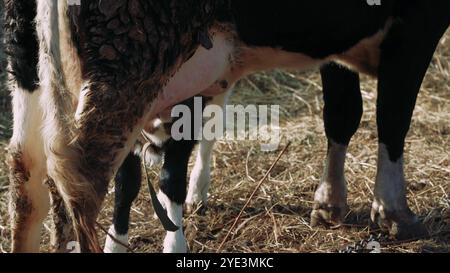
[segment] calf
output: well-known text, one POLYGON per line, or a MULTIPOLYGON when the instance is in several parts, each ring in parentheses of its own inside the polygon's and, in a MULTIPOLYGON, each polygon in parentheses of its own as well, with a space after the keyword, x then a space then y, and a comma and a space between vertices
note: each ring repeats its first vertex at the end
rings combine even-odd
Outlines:
MULTIPOLYGON (((182 214, 175 212, 174 208, 186 203, 188 212, 193 212, 197 208, 206 209, 207 195, 210 183, 210 160, 214 142, 204 139, 200 141, 195 163, 190 176, 188 191, 186 193, 188 165, 191 154, 197 141, 190 139, 174 140, 171 136, 171 127, 178 119, 166 120, 157 119, 151 123, 151 133, 145 131, 145 136, 136 147, 135 151, 129 154, 124 163, 119 169, 115 178, 115 201, 113 217, 113 222, 108 233, 113 236, 108 236, 104 248, 104 253, 124 253, 127 249, 123 246, 128 244, 128 236, 130 209, 139 192, 141 184, 141 155, 149 167, 158 163, 164 158, 159 181, 160 190, 158 197, 164 208, 168 209, 169 216, 178 226, 182 227, 182 214), (151 142, 150 149, 143 149, 143 144, 147 140, 151 142)), ((169 232, 164 242, 164 252, 186 252, 186 246, 182 228, 176 233, 169 232)), ((210 105, 224 106, 231 91, 211 98, 203 98, 210 105)), ((194 109, 193 98, 182 103, 190 108, 192 114, 194 109)), ((195 117, 191 117, 192 122, 195 117)))
MULTIPOLYGON (((13 77, 14 133, 10 148, 11 186, 13 214, 13 251, 33 251, 38 244, 37 235, 42 218, 48 208, 48 202, 42 182, 48 176, 52 178, 68 209, 82 251, 101 251, 95 231, 95 221, 109 181, 132 148, 141 130, 163 110, 212 86, 208 93, 225 92, 215 81, 231 83, 252 72, 276 68, 302 69, 338 62, 358 71, 377 76, 379 81, 378 118, 380 149, 372 216, 382 225, 401 234, 411 235, 421 231, 420 223, 406 204, 403 169, 403 148, 418 91, 437 44, 450 23, 450 2, 443 0, 390 1, 379 6, 370 6, 364 1, 355 0, 337 3, 328 1, 267 1, 209 0, 161 1, 125 0, 82 1, 69 9, 65 1, 37 0, 37 31, 39 42, 39 91, 31 93, 37 86, 26 86, 19 76, 13 77)), ((342 93, 347 89, 352 89, 349 100, 341 100, 333 94, 324 95, 333 101, 325 111, 325 120, 330 141, 326 174, 317 192, 313 220, 339 221, 346 207, 345 181, 342 170, 346 147, 359 122, 360 100, 357 74, 331 66, 323 68, 324 86, 333 85, 342 93), (356 105, 348 125, 341 117, 329 116, 333 109, 349 109, 356 105), (340 77, 349 78, 347 82, 339 81, 340 77)), ((172 221, 179 219, 182 211, 179 197, 168 189, 162 191, 174 202, 164 202, 172 221)), ((185 250, 179 239, 183 239, 181 231, 167 235, 178 241, 168 251, 185 250)), ((13 17, 26 29, 32 28, 31 21, 13 17)), ((25 0, 11 1, 17 8, 25 4, 25 0)), ((21 50, 12 53, 13 57, 21 56, 21 50)), ((34 64, 24 64, 33 72, 34 64)))

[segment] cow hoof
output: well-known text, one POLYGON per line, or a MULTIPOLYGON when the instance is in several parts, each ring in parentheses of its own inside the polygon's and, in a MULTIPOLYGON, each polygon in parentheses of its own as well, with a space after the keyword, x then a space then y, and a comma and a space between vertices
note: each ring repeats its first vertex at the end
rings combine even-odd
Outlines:
POLYGON ((348 205, 339 206, 335 206, 324 204, 315 203, 313 210, 311 214, 311 226, 315 227, 320 225, 324 225, 330 227, 336 227, 340 226, 343 222, 348 211, 348 205))
POLYGON ((400 210, 394 211, 388 211, 381 205, 376 202, 374 202, 371 213, 371 220, 376 224, 384 231, 388 232, 390 236, 398 240, 417 240, 425 238, 429 236, 428 230, 413 212, 408 208, 400 210))

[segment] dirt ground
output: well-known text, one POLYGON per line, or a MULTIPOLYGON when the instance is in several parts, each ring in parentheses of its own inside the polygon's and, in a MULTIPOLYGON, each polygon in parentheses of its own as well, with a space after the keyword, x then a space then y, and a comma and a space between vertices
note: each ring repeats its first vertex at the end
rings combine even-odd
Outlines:
MULTIPOLYGON (((344 227, 334 230, 310 227, 309 223, 314 191, 321 177, 327 145, 321 115, 323 107, 320 78, 316 71, 302 73, 276 71, 269 73, 257 74, 241 81, 236 88, 231 103, 240 104, 281 104, 282 147, 290 140, 292 145, 280 161, 246 211, 229 241, 225 244, 224 252, 334 252, 369 236, 371 230, 368 226, 376 169, 377 147, 377 135, 375 118, 376 82, 364 76, 362 84, 365 112, 360 129, 352 141, 346 166, 351 211, 344 227)), ((411 242, 396 242, 382 247, 383 252, 411 253, 416 252, 450 252, 450 154, 450 31, 442 41, 427 74, 417 105, 413 122, 406 145, 406 173, 409 205, 423 220, 431 235, 430 239, 411 242)), ((209 206, 205 216, 186 215, 184 223, 190 252, 215 252, 246 200, 279 152, 265 153, 260 151, 258 141, 218 141, 213 156, 212 183, 209 200, 209 206)), ((148 192, 144 187, 132 209, 130 239, 131 248, 136 252, 161 252, 164 232, 158 221, 154 220, 148 192)), ((7 206, 8 179, 5 158, 7 142, 11 134, 11 117, 7 92, 0 88, 0 252, 8 252, 10 248, 10 233, 7 206)), ((113 193, 109 195, 100 216, 100 223, 108 228, 112 218, 113 193)), ((48 233, 50 225, 47 220, 42 238, 43 252, 48 250, 48 233)), ((158 172, 157 168, 149 170, 152 181, 157 182, 158 172)))

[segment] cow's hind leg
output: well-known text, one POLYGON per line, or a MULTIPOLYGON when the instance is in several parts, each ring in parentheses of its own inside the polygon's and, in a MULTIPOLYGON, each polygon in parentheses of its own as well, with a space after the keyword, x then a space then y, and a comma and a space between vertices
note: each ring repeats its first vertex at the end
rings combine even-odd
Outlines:
POLYGON ((328 140, 328 151, 323 175, 319 186, 315 194, 315 203, 311 218, 312 225, 316 225, 320 223, 335 225, 340 224, 344 219, 347 212, 347 191, 346 180, 344 174, 344 167, 346 154, 348 145, 352 137, 357 130, 359 126, 362 114, 362 99, 360 91, 359 78, 358 74, 336 64, 332 63, 323 67, 321 70, 325 107, 324 108, 324 120, 326 133, 328 140))
MULTIPOLYGON (((189 58, 198 46, 197 37, 212 24, 211 13, 215 11, 212 0, 195 4, 202 10, 191 17, 184 16, 185 2, 172 1, 170 5, 161 5, 152 1, 133 1, 133 5, 129 6, 127 1, 116 1, 113 7, 102 1, 92 1, 88 4, 82 3, 79 15, 83 22, 77 26, 81 37, 80 52, 84 82, 78 104, 76 120, 72 122, 73 112, 70 98, 71 94, 77 94, 79 90, 71 90, 70 95, 64 88, 65 84, 61 76, 57 74, 62 68, 60 57, 62 53, 57 42, 59 33, 66 30, 56 29, 60 26, 54 15, 58 6, 55 1, 38 1, 38 14, 37 27, 41 42, 40 72, 43 83, 50 106, 46 111, 45 122, 48 174, 54 179, 71 214, 76 234, 80 244, 81 251, 90 251, 101 252, 95 227, 99 210, 107 190, 108 183, 133 147, 146 121, 155 117, 150 115, 159 108, 152 104, 160 91, 181 64, 189 58), (113 20, 118 24, 114 28, 110 27, 113 20), (134 20, 122 20, 126 17, 134 20)), ((161 93, 161 99, 168 98, 161 93)))
POLYGON ((47 215, 49 210, 49 192, 44 183, 47 177, 45 165, 45 158, 40 130, 42 122, 42 113, 39 107, 39 102, 40 91, 30 92, 17 87, 13 92, 14 132, 9 147, 10 189, 10 211, 12 227, 12 252, 38 252, 43 221, 47 215))
MULTIPOLYGON (((109 182, 128 154, 135 143, 145 121, 145 109, 151 104, 149 100, 141 99, 146 97, 137 91, 120 88, 121 92, 105 83, 96 82, 86 86, 81 95, 86 97, 80 99, 83 103, 77 123, 77 130, 73 140, 69 144, 55 136, 58 141, 49 142, 48 168, 49 175, 57 182, 57 186, 69 210, 80 247, 82 252, 102 252, 96 232, 96 219, 105 196, 109 182)), ((52 134, 48 129, 46 134, 52 134)))
POLYGON ((36 1, 5 1, 5 23, 4 27, 5 51, 7 53, 10 88, 13 98, 13 113, 14 117, 13 134, 9 147, 10 189, 10 210, 12 229, 12 252, 37 252, 39 248, 40 236, 43 220, 47 214, 49 207, 49 198, 48 191, 43 183, 46 177, 45 160, 40 129, 42 122, 42 112, 39 106, 39 98, 41 94, 38 84, 39 83, 37 66, 38 52, 38 45, 33 21, 36 16, 36 1))
POLYGON ((430 12, 426 15, 409 14, 405 16, 404 20, 393 25, 386 40, 382 46, 382 53, 379 71, 379 92, 377 110, 377 116, 379 135, 379 149, 378 168, 371 216, 373 221, 377 222, 381 227, 389 230, 392 235, 400 239, 421 237, 426 234, 426 230, 415 214, 410 209, 407 203, 404 170, 404 150, 405 138, 409 129, 417 97, 421 84, 439 40, 448 24, 438 24, 439 14, 431 11, 424 6, 423 12, 430 12), (431 21, 425 21, 428 17, 431 21))
POLYGON ((136 198, 139 192, 141 184, 141 158, 133 153, 130 153, 122 164, 117 173, 115 179, 115 197, 113 219, 113 224, 108 231, 110 235, 114 236, 114 239, 109 236, 108 235, 105 243, 104 252, 107 253, 124 253, 128 250, 123 246, 128 244, 128 239, 129 221, 131 206, 133 202, 136 198), (120 244, 114 240, 118 240, 123 244, 120 244))

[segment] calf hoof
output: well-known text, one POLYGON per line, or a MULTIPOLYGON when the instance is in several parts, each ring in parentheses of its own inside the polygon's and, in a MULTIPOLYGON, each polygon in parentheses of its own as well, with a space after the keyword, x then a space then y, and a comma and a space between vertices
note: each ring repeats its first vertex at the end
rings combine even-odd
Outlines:
POLYGON ((417 240, 425 238, 429 236, 428 230, 413 212, 408 208, 400 210, 392 211, 386 210, 381 204, 380 206, 378 202, 374 202, 371 213, 371 220, 376 224, 384 231, 388 232, 390 236, 398 240, 417 240))
POLYGON ((340 226, 343 222, 348 211, 349 210, 347 205, 337 206, 330 205, 326 204, 315 203, 313 210, 311 214, 311 226, 314 227, 322 225, 329 227, 336 227, 340 226))
POLYGON ((185 238, 182 231, 178 230, 180 231, 172 232, 167 232, 167 234, 164 241, 164 247, 163 252, 166 253, 187 253, 187 246, 185 238))
POLYGON ((128 234, 121 235, 116 232, 114 228, 114 226, 111 226, 108 232, 108 234, 106 238, 105 246, 103 252, 106 253, 127 253, 128 238, 128 234), (113 236, 114 238, 110 237, 113 236))
POLYGON ((197 202, 195 203, 186 203, 185 212, 188 214, 194 214, 202 216, 206 215, 207 207, 207 205, 202 202, 197 203, 197 202))
POLYGON ((205 215, 207 208, 207 195, 208 194, 203 191, 194 191, 194 193, 193 194, 190 190, 187 195, 187 197, 185 203, 186 204, 185 209, 188 214, 192 214, 205 215))

